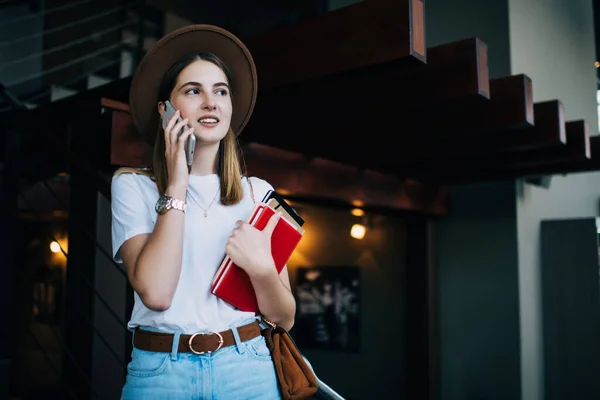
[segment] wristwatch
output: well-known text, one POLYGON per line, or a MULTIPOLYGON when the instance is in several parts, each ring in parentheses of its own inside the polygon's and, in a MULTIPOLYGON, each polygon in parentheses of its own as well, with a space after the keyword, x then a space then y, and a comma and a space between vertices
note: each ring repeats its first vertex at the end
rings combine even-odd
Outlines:
POLYGON ((178 210, 184 212, 186 211, 186 204, 184 201, 171 197, 162 194, 159 198, 155 206, 156 212, 161 215, 172 209, 178 210))

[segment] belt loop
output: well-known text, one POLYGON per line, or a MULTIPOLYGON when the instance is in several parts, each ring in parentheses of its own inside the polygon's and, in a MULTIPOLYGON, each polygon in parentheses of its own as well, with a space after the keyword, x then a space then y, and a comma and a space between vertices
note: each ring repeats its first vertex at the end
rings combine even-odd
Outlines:
POLYGON ((177 361, 179 343, 180 341, 181 332, 179 331, 178 331, 174 333, 171 354, 171 360, 173 361, 177 361))
POLYGON ((259 327, 261 330, 261 331, 265 329, 269 328, 269 325, 263 320, 262 315, 257 315, 255 318, 258 323, 259 323, 259 327))
POLYGON ((240 354, 243 354, 245 351, 244 345, 241 340, 239 334, 237 327, 232 327, 231 330, 233 334, 236 346, 237 349, 240 354))

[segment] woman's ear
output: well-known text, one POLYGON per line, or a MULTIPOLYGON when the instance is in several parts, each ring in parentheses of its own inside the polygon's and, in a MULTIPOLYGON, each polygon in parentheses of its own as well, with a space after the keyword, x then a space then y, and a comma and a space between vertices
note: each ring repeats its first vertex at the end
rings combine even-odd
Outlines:
POLYGON ((164 102, 160 101, 162 102, 158 102, 157 105, 158 112, 161 118, 162 119, 164 112, 165 109, 164 102))

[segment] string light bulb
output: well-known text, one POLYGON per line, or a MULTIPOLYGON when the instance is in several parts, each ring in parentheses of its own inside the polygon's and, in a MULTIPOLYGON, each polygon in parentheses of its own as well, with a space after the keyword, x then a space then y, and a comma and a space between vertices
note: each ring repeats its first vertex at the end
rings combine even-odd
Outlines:
POLYGON ((366 227, 361 224, 357 223, 353 225, 352 225, 350 233, 351 237, 355 238, 355 239, 359 240, 363 239, 366 233, 366 227))
POLYGON ((50 249, 53 253, 57 253, 60 252, 60 246, 58 242, 54 241, 53 240, 50 244, 50 249))
POLYGON ((364 210, 360 208, 355 208, 353 209, 352 209, 351 213, 353 216, 360 217, 364 216, 365 214, 364 210))

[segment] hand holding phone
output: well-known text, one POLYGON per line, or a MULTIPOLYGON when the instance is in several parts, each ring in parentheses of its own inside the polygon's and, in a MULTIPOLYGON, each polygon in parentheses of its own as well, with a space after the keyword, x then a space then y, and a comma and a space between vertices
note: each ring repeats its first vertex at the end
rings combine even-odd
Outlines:
MULTIPOLYGON (((193 134, 189 135, 184 144, 184 149, 186 156, 187 165, 190 166, 192 165, 196 141, 195 135, 193 134)), ((172 104, 167 100, 165 103, 165 109, 163 115, 162 121, 162 125, 163 129, 166 129, 166 126, 169 120, 175 115, 176 111, 172 104)), ((178 138, 185 130, 190 129, 186 124, 177 134, 178 138)), ((179 122, 183 119, 179 115, 177 122, 179 122)))

